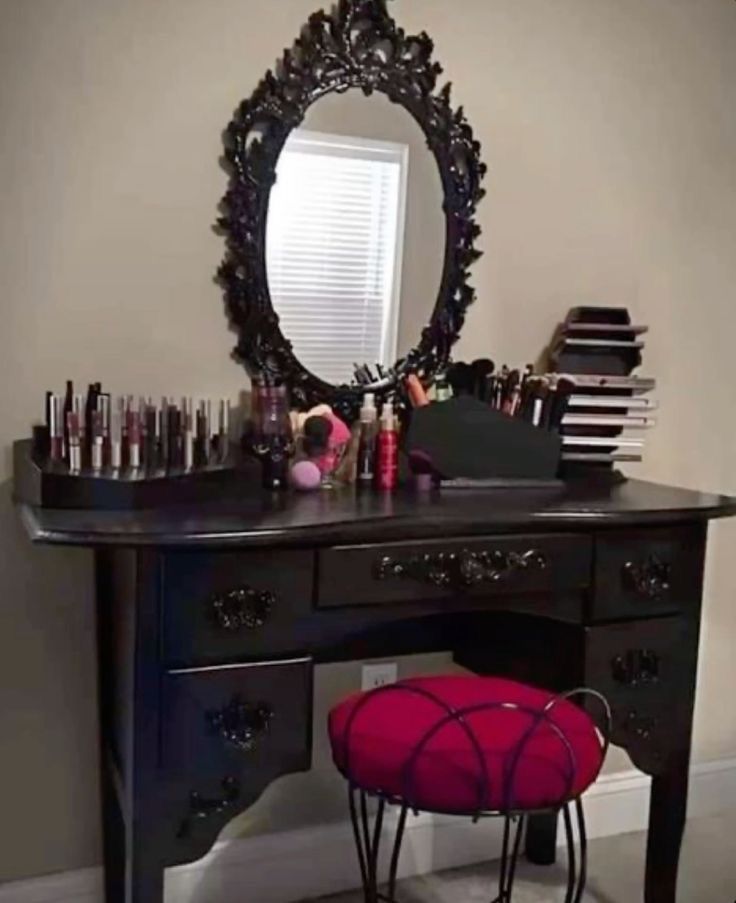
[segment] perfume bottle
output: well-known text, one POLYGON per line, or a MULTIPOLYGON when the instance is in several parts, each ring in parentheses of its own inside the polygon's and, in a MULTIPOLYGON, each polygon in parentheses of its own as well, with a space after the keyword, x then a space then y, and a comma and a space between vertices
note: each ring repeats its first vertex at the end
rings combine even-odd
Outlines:
POLYGON ((393 404, 390 400, 385 402, 382 412, 380 429, 377 440, 377 452, 376 485, 379 490, 391 492, 396 489, 398 481, 398 432, 393 404))
POLYGON ((289 403, 286 387, 263 376, 254 379, 251 433, 246 442, 253 454, 261 460, 263 471, 263 488, 271 491, 288 489, 289 458, 294 454, 294 442, 289 413, 289 403))

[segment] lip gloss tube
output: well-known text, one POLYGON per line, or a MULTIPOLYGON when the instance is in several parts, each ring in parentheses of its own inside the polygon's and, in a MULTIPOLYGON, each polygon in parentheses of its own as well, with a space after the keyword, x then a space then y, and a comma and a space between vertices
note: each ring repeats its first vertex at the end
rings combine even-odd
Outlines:
POLYGON ((168 464, 169 454, 168 417, 168 408, 169 404, 168 399, 164 396, 161 400, 161 405, 159 411, 159 425, 160 447, 160 466, 165 470, 168 464))
POLYGON ((230 400, 221 398, 219 406, 218 427, 218 457, 220 462, 224 462, 227 458, 229 450, 230 411, 230 400))
POLYGON ((104 437, 103 432, 103 422, 102 413, 99 409, 92 411, 91 419, 92 434, 91 455, 91 461, 92 469, 99 472, 103 466, 104 437))
POLYGON ((191 470, 194 465, 194 434, 193 411, 193 400, 184 398, 182 403, 183 417, 184 445, 184 469, 191 470))
POLYGON ((150 399, 145 408, 145 452, 144 459, 145 467, 149 470, 155 469, 157 465, 158 451, 158 425, 156 408, 151 404, 150 399))
POLYGON ((133 408, 129 408, 127 414, 127 426, 129 463, 130 469, 136 469, 140 468, 141 461, 140 454, 140 440, 141 436, 140 427, 140 413, 133 408))
POLYGON ((208 462, 208 443, 206 417, 204 409, 204 403, 200 403, 199 407, 196 413, 196 434, 195 457, 195 467, 205 467, 208 462))
POLYGON ((54 462, 59 462, 63 460, 64 456, 64 437, 63 414, 63 399, 53 394, 49 400, 49 422, 50 444, 50 459, 54 462))
POLYGON ((75 410, 67 414, 67 422, 69 438, 69 467, 70 471, 76 473, 80 471, 82 463, 81 456, 81 440, 80 416, 75 410))
POLYGON ((97 409, 100 413, 103 444, 103 466, 109 460, 110 452, 110 413, 111 399, 109 394, 100 394, 97 399, 97 409))
POLYGON ((205 403, 205 443, 206 463, 209 464, 211 460, 213 448, 212 447, 213 428, 212 413, 212 407, 211 400, 207 399, 205 403))
POLYGON ((168 411, 168 434, 169 450, 168 465, 170 469, 177 469, 182 466, 183 454, 183 444, 181 432, 181 415, 178 407, 174 404, 169 404, 168 411))
MULTIPOLYGON (((114 470, 119 470, 122 466, 122 411, 119 403, 111 410, 110 427, 110 434, 111 456, 110 458, 111 466, 114 470)), ((118 402, 122 401, 119 398, 118 402)))

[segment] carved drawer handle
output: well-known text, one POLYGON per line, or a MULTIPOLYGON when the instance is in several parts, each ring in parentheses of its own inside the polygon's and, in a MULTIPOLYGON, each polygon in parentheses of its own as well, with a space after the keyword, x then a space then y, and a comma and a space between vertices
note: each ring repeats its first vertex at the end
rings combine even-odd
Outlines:
POLYGON ((377 562, 374 572, 375 578, 382 581, 394 578, 411 580, 441 588, 457 587, 466 588, 508 579, 516 573, 531 570, 544 570, 547 566, 547 560, 539 550, 532 549, 522 553, 496 550, 477 552, 468 551, 415 554, 404 558, 385 556, 377 562))
POLYGON ((208 603, 210 616, 221 629, 236 633, 242 629, 255 630, 263 627, 268 619, 276 601, 275 595, 268 591, 259 591, 249 587, 242 587, 212 596, 208 603))
POLYGON ((638 739, 644 741, 649 741, 658 725, 658 719, 652 716, 641 715, 635 710, 630 710, 627 715, 624 724, 624 729, 638 739))
POLYGON ((640 650, 629 650, 625 653, 614 658, 611 663, 612 675, 616 682, 631 688, 659 683, 660 677, 660 657, 652 650, 638 649, 640 650))
POLYGON ((671 565, 652 554, 643 562, 628 562, 624 565, 623 572, 624 583, 631 589, 639 595, 650 600, 657 600, 670 591, 671 583, 671 565))
POLYGON ((179 839, 187 837, 191 832, 193 821, 204 820, 225 811, 236 803, 240 796, 240 786, 238 780, 232 777, 225 777, 222 782, 223 796, 216 799, 209 799, 202 797, 196 790, 190 793, 188 814, 183 818, 177 833, 179 839))
POLYGON ((274 714, 270 707, 262 703, 255 705, 246 702, 236 694, 227 706, 220 710, 209 711, 206 716, 210 729, 219 735, 224 742, 244 753, 251 753, 269 730, 274 714))

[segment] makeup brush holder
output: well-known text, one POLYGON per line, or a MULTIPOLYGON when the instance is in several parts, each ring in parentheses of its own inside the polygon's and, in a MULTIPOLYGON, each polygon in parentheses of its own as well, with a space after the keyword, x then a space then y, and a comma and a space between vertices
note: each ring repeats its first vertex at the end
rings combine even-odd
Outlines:
POLYGON ((516 483, 533 482, 550 482, 556 484, 561 458, 561 440, 557 433, 541 429, 519 419, 510 417, 469 396, 462 396, 445 402, 433 404, 414 410, 406 441, 405 449, 413 463, 423 462, 436 479, 449 481, 456 480, 486 481, 516 483))
POLYGON ((243 457, 234 445, 224 460, 190 470, 130 469, 94 471, 87 469, 72 473, 65 464, 38 459, 34 454, 32 439, 14 442, 14 497, 16 502, 44 508, 91 510, 140 510, 236 499, 260 491, 261 474, 259 462, 243 457))

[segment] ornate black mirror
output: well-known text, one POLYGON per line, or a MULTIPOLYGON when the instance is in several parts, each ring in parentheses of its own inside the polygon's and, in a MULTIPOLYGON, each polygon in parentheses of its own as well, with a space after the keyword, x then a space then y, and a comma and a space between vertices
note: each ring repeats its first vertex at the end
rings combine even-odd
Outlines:
POLYGON ((324 401, 342 410, 355 410, 364 391, 386 392, 408 371, 430 375, 446 364, 475 294, 468 281, 470 265, 481 255, 474 245, 481 231, 474 219, 485 171, 478 144, 461 108, 452 109, 450 84, 437 91, 441 66, 432 60, 433 44, 428 35, 407 36, 388 14, 386 0, 342 0, 331 13, 316 12, 273 72, 269 70, 250 99, 243 101, 225 132, 225 157, 232 176, 219 223, 227 235, 227 256, 219 271, 230 319, 240 338, 235 353, 251 372, 264 372, 287 383, 294 403, 305 408, 324 401))

